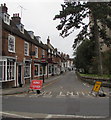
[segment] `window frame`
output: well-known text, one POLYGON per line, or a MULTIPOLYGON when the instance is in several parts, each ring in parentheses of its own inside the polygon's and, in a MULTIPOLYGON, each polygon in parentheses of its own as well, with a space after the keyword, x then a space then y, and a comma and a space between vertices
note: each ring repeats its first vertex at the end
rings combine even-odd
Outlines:
POLYGON ((7 23, 5 24, 10 25, 10 18, 9 20, 10 15, 5 13, 3 13, 3 17, 4 23, 7 23))
POLYGON ((35 69, 34 72, 34 77, 36 77, 40 76, 40 72, 39 68, 40 70, 39 64, 34 64, 34 68, 36 66, 38 66, 38 75, 35 75, 35 69))
POLYGON ((15 81, 16 79, 16 62, 13 62, 13 65, 11 65, 11 61, 5 60, 0 60, 0 62, 5 62, 1 65, 5 68, 2 68, 3 72, 2 70, 2 80, 1 78, 0 82, 2 82, 15 81), (12 75, 13 73, 13 79, 8 79, 8 67, 10 67, 9 68, 9 72, 11 72, 9 74, 12 75), (10 69, 12 69, 11 66, 12 68, 13 66, 13 70, 12 73, 10 69), (8 65, 8 61, 9 62, 9 66, 8 65), (4 80, 3 78, 4 76, 4 80))
POLYGON ((38 58, 38 48, 39 47, 35 46, 35 57, 38 58), (37 50, 37 51, 36 52, 36 50, 37 50))
POLYGON ((29 56, 29 43, 25 41, 24 42, 24 54, 25 56, 29 56), (27 43, 27 55, 25 52, 25 46, 27 43))
POLYGON ((8 52, 15 53, 15 36, 14 36, 10 34, 8 36, 8 52), (13 44, 14 42, 13 47, 14 47, 13 50, 10 50, 9 45, 9 41, 10 39, 13 40, 13 44))
POLYGON ((30 62, 25 61, 24 68, 24 76, 25 80, 26 78, 30 78, 31 76, 31 66, 30 62), (25 76, 26 74, 25 73, 25 69, 28 68, 29 68, 29 76, 25 76), (27 66, 27 64, 28 64, 28 65, 27 66))

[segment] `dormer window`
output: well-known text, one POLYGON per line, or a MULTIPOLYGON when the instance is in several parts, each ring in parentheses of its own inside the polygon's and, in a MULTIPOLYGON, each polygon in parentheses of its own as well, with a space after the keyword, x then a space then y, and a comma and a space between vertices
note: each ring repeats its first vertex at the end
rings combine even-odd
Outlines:
POLYGON ((18 29, 19 27, 20 33, 21 31, 24 35, 24 25, 22 24, 17 25, 18 29))
POLYGON ((4 23, 8 24, 9 26, 10 24, 10 20, 9 17, 11 16, 6 13, 3 13, 3 17, 4 23))
POLYGON ((32 31, 28 31, 29 34, 32 39, 34 39, 34 32, 32 31))

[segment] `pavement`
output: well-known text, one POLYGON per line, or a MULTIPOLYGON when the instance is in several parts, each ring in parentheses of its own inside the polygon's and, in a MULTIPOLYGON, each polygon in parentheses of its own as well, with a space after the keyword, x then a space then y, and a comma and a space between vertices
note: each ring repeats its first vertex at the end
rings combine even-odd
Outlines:
MULTIPOLYGON (((0 95, 8 95, 17 94, 24 93, 29 91, 30 84, 26 84, 21 87, 14 88, 10 88, 0 89, 0 95)), ((44 82, 42 87, 44 87, 51 83, 52 83, 60 76, 55 75, 57 76, 52 76, 44 80, 46 82, 44 82)))

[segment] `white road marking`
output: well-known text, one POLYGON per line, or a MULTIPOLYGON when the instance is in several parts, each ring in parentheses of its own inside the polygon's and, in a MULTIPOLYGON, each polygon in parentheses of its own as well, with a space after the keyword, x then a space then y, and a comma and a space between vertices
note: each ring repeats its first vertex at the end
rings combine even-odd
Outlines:
POLYGON ((59 94, 59 95, 56 96, 56 98, 67 97, 65 96, 67 95, 63 94, 62 90, 59 94))
POLYGON ((67 95, 69 95, 74 96, 73 92, 69 92, 68 90, 67 95))
MULTIPOLYGON (((54 118, 57 117, 57 118, 60 117, 64 118, 62 117, 67 118, 94 118, 92 119, 96 118, 94 119, 101 118, 107 118, 107 116, 84 116, 80 115, 82 116, 78 115, 67 115, 53 114, 45 114, 43 115, 47 115, 44 120, 47 120, 54 117, 54 118)), ((3 114, 10 115, 22 118, 34 118, 32 117, 24 116, 10 113, 6 112, 0 112, 0 114, 3 114)))
POLYGON ((51 92, 52 94, 51 90, 50 92, 45 92, 42 97, 52 97, 51 92))
POLYGON ((83 91, 82 93, 83 97, 85 94, 83 91))
POLYGON ((79 96, 79 92, 77 92, 78 97, 79 96))
POLYGON ((56 117, 69 118, 96 118, 94 119, 99 118, 107 118, 107 116, 84 116, 80 115, 82 116, 76 115, 58 115, 60 114, 56 115, 53 114, 52 118, 53 116, 56 117))
POLYGON ((52 115, 48 114, 50 115, 46 115, 48 116, 43 120, 47 120, 53 117, 52 116, 52 115))
POLYGON ((25 116, 14 114, 6 112, 0 112, 0 114, 10 115, 11 116, 15 116, 21 118, 33 118, 31 117, 25 116))
POLYGON ((65 96, 67 95, 63 94, 62 90, 58 96, 65 96))

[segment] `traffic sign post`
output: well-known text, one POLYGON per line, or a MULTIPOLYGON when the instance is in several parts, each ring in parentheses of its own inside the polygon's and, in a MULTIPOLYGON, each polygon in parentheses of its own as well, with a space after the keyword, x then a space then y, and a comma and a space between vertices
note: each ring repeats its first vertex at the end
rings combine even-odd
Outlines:
POLYGON ((37 94, 39 94, 41 89, 42 89, 43 80, 32 80, 30 86, 30 88, 28 89, 32 90, 36 90, 37 92, 37 94))
POLYGON ((97 80, 93 88, 94 93, 95 92, 99 92, 102 82, 98 81, 97 80))
POLYGON ((92 92, 96 92, 97 93, 96 96, 100 94, 99 93, 100 89, 101 89, 103 93, 104 95, 104 92, 102 88, 101 88, 102 82, 100 81, 96 81, 94 86, 91 92, 92 94, 92 92))

